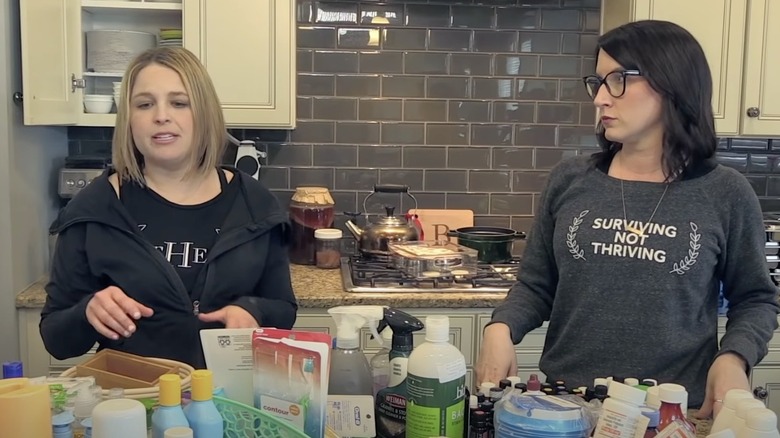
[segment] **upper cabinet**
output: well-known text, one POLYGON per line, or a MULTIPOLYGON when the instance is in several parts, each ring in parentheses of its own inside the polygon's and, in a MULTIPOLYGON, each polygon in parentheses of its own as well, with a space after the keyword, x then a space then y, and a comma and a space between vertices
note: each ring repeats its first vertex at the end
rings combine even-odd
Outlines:
MULTIPOLYGON (((105 55, 106 48, 87 45, 88 32, 99 30, 117 30, 146 32, 158 36, 162 29, 182 29, 183 46, 197 55, 209 72, 219 96, 227 124, 231 127, 295 128, 296 67, 295 64, 295 2, 288 0, 232 0, 228 2, 201 0, 185 0, 178 2, 123 0, 20 0, 24 111, 24 120, 27 125, 115 126, 115 107, 107 114, 87 113, 84 107, 84 95, 91 94, 113 95, 113 82, 121 81, 123 71, 111 71, 104 65, 112 60, 105 55), (88 68, 88 53, 97 51, 103 58, 104 68, 88 68)), ((120 54, 143 41, 122 40, 108 43, 110 36, 92 34, 89 41, 96 41, 120 54)))
POLYGON ((718 136, 759 136, 763 137, 780 135, 780 84, 776 79, 780 74, 780 36, 780 2, 768 0, 602 0, 602 33, 629 21, 655 19, 675 22, 690 31, 701 44, 710 65, 713 78, 713 108, 718 136))

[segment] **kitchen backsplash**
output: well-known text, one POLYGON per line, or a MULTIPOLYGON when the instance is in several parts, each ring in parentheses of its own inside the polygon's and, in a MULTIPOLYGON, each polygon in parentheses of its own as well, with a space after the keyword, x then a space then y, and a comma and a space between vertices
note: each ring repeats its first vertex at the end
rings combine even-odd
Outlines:
MULTIPOLYGON (((297 185, 320 185, 330 188, 340 211, 358 211, 376 183, 407 184, 422 208, 472 209, 479 225, 507 226, 527 231, 548 171, 563 158, 595 151, 593 131, 594 111, 579 78, 594 70, 594 50, 599 28, 599 0, 486 0, 478 2, 429 1, 345 2, 299 0, 297 44, 298 126, 294 131, 270 130, 231 130, 235 137, 256 139, 268 155, 260 177, 286 204, 297 185)), ((765 209, 780 210, 780 140, 738 139, 721 139, 719 161, 747 174, 765 209)), ((111 128, 69 128, 70 154, 110 154, 111 128)), ((404 210, 412 206, 408 198, 374 196, 367 210, 380 213, 383 202, 400 205, 404 210)))

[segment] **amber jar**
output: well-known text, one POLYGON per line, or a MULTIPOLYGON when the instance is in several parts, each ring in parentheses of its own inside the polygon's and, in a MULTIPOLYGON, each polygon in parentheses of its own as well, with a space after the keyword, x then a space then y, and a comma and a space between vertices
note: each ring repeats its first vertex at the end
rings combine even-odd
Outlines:
POLYGON ((334 220, 334 201, 327 188, 319 187, 298 187, 291 200, 289 208, 289 213, 291 225, 291 239, 289 253, 291 263, 307 265, 314 265, 316 261, 316 246, 314 233, 316 229, 331 228, 334 220))

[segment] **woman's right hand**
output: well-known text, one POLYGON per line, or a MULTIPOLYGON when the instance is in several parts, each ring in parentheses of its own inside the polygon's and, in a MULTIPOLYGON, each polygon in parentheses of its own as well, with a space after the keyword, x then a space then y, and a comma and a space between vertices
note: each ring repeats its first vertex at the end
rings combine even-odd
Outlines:
POLYGON ((517 365, 514 347, 509 328, 505 323, 494 323, 485 328, 483 334, 483 338, 476 369, 476 386, 479 387, 482 382, 491 382, 495 384, 508 376, 517 374, 517 365))
POLYGON ((149 317, 153 315, 153 310, 128 297, 121 289, 115 286, 110 286, 95 293, 88 303, 86 309, 87 320, 100 334, 115 341, 121 336, 130 337, 136 329, 134 321, 144 317, 149 317))

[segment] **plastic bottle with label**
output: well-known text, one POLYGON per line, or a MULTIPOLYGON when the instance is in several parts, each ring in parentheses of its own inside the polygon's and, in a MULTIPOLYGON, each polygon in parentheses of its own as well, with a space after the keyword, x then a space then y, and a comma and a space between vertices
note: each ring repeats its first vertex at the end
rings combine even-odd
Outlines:
POLYGON ((371 358, 370 365, 373 379, 374 397, 381 390, 388 386, 390 371, 390 360, 389 356, 393 333, 391 327, 387 327, 381 332, 382 342, 382 348, 371 358))
POLYGON ((217 409, 212 397, 213 389, 213 375, 211 370, 196 370, 191 373, 192 401, 184 408, 184 412, 189 423, 189 427, 193 430, 194 438, 221 438, 223 435, 223 420, 221 415, 217 409))
POLYGON ((661 404, 659 409, 660 415, 658 430, 660 433, 667 427, 673 424, 676 420, 680 420, 688 430, 695 434, 696 429, 694 425, 687 419, 682 407, 683 403, 687 404, 688 393, 682 385, 670 383, 663 383, 658 386, 658 393, 661 404))
POLYGON ((593 436, 595 438, 633 438, 636 434, 637 425, 642 413, 640 406, 645 402, 645 392, 636 388, 626 385, 617 381, 613 381, 610 385, 607 393, 609 397, 604 400, 603 407, 596 426, 593 436))
POLYGON ((466 371, 465 357, 457 348, 449 343, 449 317, 445 315, 432 315, 427 317, 425 323, 426 331, 425 342, 411 352, 408 363, 408 396, 406 426, 406 438, 428 438, 433 436, 464 437, 465 418, 464 413, 466 387, 465 383, 466 371))
POLYGON ((153 413, 151 418, 152 428, 152 438, 163 438, 166 430, 175 427, 189 427, 189 423, 181 406, 181 377, 177 374, 165 374, 159 377, 159 405, 153 413))
POLYGON ((754 397, 751 392, 743 389, 735 388, 726 392, 724 399, 722 408, 717 416, 714 418, 711 429, 710 434, 714 434, 731 427, 736 417, 736 409, 738 401, 744 399, 753 399, 754 397))

